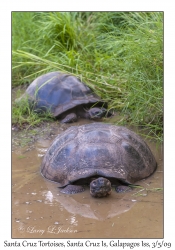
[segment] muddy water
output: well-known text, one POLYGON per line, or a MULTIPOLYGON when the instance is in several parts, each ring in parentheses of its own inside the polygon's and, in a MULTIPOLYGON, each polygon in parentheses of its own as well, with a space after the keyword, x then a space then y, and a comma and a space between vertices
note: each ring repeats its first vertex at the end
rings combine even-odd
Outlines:
MULTIPOLYGON (((113 190, 111 196, 100 199, 95 199, 90 196, 88 186, 86 191, 82 193, 73 195, 67 195, 60 193, 57 184, 46 180, 40 174, 39 168, 44 154, 51 143, 58 133, 66 129, 68 125, 58 125, 57 123, 50 127, 41 128, 32 135, 25 135, 18 132, 13 133, 12 138, 13 143, 12 158, 12 237, 15 238, 163 238, 163 191, 158 189, 163 187, 163 171, 162 148, 153 143, 147 142, 154 154, 158 163, 158 167, 155 173, 150 177, 137 183, 144 187, 141 189, 136 188, 132 191, 124 194, 118 194, 113 190)), ((82 120, 81 124, 88 122, 82 120)))

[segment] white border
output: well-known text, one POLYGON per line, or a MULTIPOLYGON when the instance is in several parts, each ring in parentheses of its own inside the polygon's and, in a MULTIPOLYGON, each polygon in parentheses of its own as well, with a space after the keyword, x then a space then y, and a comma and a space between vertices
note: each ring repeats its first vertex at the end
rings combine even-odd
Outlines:
MULTIPOLYGON (((22 0, 7 0, 0 3, 0 8, 1 12, 0 19, 0 61, 1 59, 0 74, 1 83, 0 100, 1 115, 0 130, 1 145, 0 152, 1 156, 0 160, 1 170, 1 179, 0 183, 1 187, 1 203, 0 210, 1 222, 0 231, 1 245, 4 249, 4 240, 15 241, 11 239, 11 183, 11 128, 11 11, 164 11, 165 24, 164 29, 164 57, 165 61, 164 84, 164 145, 165 181, 164 182, 165 196, 164 206, 165 210, 164 217, 164 241, 170 242, 175 246, 174 226, 175 222, 174 195, 175 167, 175 134, 175 106, 174 102, 175 98, 175 93, 174 89, 175 81, 175 62, 175 35, 174 31, 175 21, 175 14, 174 1, 155 1, 151 0, 143 1, 133 1, 129 0, 115 1, 99 1, 91 0, 85 1, 81 0, 77 1, 66 0, 62 1, 55 0, 43 1, 32 0, 28 1, 22 0)), ((96 242, 96 240, 91 240, 92 242, 96 242)), ((127 240, 131 242, 135 240, 127 240)))

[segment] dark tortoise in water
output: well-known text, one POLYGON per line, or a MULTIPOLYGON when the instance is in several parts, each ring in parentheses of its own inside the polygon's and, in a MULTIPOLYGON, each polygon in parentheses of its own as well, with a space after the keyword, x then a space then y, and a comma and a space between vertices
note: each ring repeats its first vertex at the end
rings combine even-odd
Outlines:
POLYGON ((33 105, 35 111, 39 112, 49 110, 53 116, 61 119, 63 123, 67 123, 77 121, 77 118, 80 117, 89 119, 96 118, 100 118, 104 116, 109 116, 112 114, 106 111, 107 103, 103 102, 92 90, 77 78, 74 76, 66 74, 59 72, 52 72, 43 75, 35 79, 29 86, 26 91, 25 95, 27 95, 29 100, 33 105))
MULTIPOLYGON (((58 182, 62 188, 60 192, 69 194, 81 192, 85 189, 82 185, 90 184, 90 192, 93 197, 102 197, 111 193, 111 185, 115 185, 116 187, 121 183, 128 184, 132 184, 151 175, 156 170, 156 161, 151 151, 146 143, 135 133, 124 127, 117 126, 103 123, 93 123, 79 126, 73 126, 57 136, 45 154, 41 167, 41 174, 46 178, 52 181, 58 182)), ((122 187, 117 189, 122 190, 122 187)))

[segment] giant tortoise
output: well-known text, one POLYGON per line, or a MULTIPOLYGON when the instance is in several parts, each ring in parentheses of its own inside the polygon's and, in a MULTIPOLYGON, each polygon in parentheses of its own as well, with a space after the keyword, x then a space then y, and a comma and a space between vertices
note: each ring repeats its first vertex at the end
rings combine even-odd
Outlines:
POLYGON ((107 103, 103 101, 86 85, 77 78, 71 75, 58 72, 51 72, 46 74, 42 75, 37 78, 30 84, 25 93, 24 96, 26 96, 36 112, 50 111, 53 116, 60 118, 63 123, 67 123, 77 121, 77 117, 88 118, 86 119, 101 118, 112 114, 106 110, 107 106, 107 103))
POLYGON ((57 136, 47 151, 43 159, 41 166, 41 174, 47 179, 51 181, 58 182, 62 193, 72 194, 84 191, 84 185, 90 184, 90 194, 94 197, 103 197, 109 195, 111 192, 111 185, 119 186, 122 184, 132 184, 151 175, 156 170, 156 161, 148 145, 134 132, 124 127, 103 123, 98 123, 94 123, 78 126, 73 126, 57 136))

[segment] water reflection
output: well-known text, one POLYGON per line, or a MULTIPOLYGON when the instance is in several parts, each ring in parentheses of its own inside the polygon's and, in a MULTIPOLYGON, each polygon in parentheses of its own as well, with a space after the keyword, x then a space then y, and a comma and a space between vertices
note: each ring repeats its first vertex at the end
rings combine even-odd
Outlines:
POLYGON ((78 225, 78 222, 74 213, 71 217, 70 215, 70 224, 76 226, 78 225))
POLYGON ((48 196, 51 203, 52 201, 52 205, 60 207, 63 212, 63 208, 73 215, 79 215, 83 217, 96 219, 97 220, 105 220, 106 218, 110 218, 120 214, 126 212, 130 209, 136 204, 135 200, 132 199, 132 195, 131 192, 128 194, 123 195, 115 193, 115 191, 112 192, 114 193, 110 196, 102 199, 95 199, 91 197, 88 190, 87 190, 83 193, 72 195, 67 195, 60 193, 57 187, 57 184, 49 181, 45 180, 49 191, 42 193, 45 197, 46 202, 48 203, 48 196))

